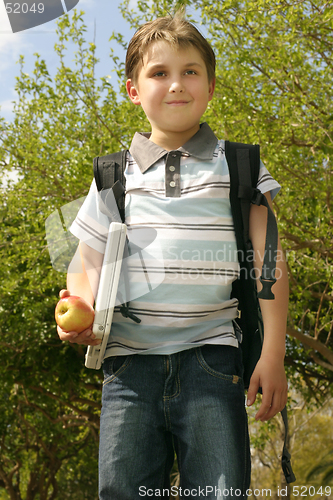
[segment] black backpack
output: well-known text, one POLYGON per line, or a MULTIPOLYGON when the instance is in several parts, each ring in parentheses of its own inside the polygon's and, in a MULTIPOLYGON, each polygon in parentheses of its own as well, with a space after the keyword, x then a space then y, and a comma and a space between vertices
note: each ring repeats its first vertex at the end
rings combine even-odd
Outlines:
MULTIPOLYGON (((236 238, 240 268, 240 277, 233 283, 232 292, 232 297, 238 298, 240 315, 235 321, 242 331, 242 341, 241 345, 244 369, 244 387, 248 389, 251 376, 261 354, 263 338, 263 325, 258 298, 269 300, 274 299, 271 287, 276 282, 275 275, 275 256, 277 251, 278 235, 276 219, 265 197, 257 187, 260 165, 260 150, 259 145, 250 145, 225 141, 225 152, 230 174, 230 200, 236 238), (266 206, 268 211, 265 251, 261 280, 263 288, 258 295, 252 269, 252 246, 249 236, 249 221, 250 207, 252 203, 266 206)), ((124 175, 127 149, 119 152, 100 157, 95 157, 93 163, 95 182, 104 204, 108 205, 107 197, 111 189, 118 208, 121 220, 125 222, 125 179, 124 175)), ((289 484, 296 481, 290 462, 291 456, 286 447, 288 436, 288 424, 286 406, 281 412, 285 428, 285 436, 281 462, 286 482, 289 484)), ((128 305, 122 310, 123 314, 128 316, 128 305)))

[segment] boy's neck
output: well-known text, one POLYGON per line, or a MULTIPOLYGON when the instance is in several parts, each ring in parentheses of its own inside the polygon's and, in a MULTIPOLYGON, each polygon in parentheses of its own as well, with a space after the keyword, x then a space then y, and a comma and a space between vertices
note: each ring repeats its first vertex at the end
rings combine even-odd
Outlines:
POLYGON ((151 135, 149 139, 150 140, 162 148, 168 151, 176 150, 181 147, 193 137, 200 129, 199 123, 197 126, 192 128, 189 130, 182 132, 164 132, 157 130, 157 131, 153 129, 151 135))

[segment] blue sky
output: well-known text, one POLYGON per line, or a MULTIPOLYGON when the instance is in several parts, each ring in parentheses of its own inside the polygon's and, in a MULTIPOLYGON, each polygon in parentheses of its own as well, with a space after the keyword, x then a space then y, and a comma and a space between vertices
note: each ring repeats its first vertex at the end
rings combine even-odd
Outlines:
MULTIPOLYGON (((12 34, 4 3, 0 0, 0 111, 0 115, 8 121, 12 121, 13 117, 12 109, 13 105, 11 101, 16 100, 15 85, 15 76, 19 75, 20 66, 17 62, 21 53, 25 58, 25 73, 32 74, 35 59, 33 55, 36 51, 45 60, 51 76, 58 65, 58 58, 54 51, 54 45, 57 41, 56 28, 56 19, 38 27, 18 33, 12 34)), ((126 41, 129 41, 133 33, 119 11, 120 0, 80 0, 77 9, 85 11, 84 20, 87 27, 86 40, 91 43, 94 39, 94 26, 96 22, 96 35, 95 42, 97 46, 97 56, 100 60, 96 69, 96 77, 112 75, 112 62, 109 56, 110 52, 110 45, 109 38, 114 30, 123 34, 126 41)), ((124 58, 124 51, 114 43, 113 47, 119 57, 124 58)), ((136 0, 131 0, 131 5, 135 7, 136 0)), ((116 75, 113 75, 114 80, 116 83, 116 75)))

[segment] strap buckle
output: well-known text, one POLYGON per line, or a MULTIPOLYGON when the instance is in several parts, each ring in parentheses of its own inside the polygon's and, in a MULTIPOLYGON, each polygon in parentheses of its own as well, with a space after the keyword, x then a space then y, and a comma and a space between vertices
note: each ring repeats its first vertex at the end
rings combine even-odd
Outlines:
POLYGON ((120 311, 123 317, 128 318, 135 322, 136 323, 141 323, 141 319, 140 319, 132 313, 129 310, 129 308, 128 303, 126 304, 122 304, 120 308, 120 311))
POLYGON ((264 278, 261 275, 260 280, 260 281, 262 285, 262 289, 258 294, 258 298, 269 300, 273 300, 275 297, 271 289, 274 284, 278 281, 274 278, 270 279, 264 278))
POLYGON ((291 463, 290 461, 290 457, 284 456, 283 455, 281 462, 282 467, 283 471, 287 484, 289 484, 296 481, 296 478, 292 469, 291 463))
POLYGON ((255 188, 254 187, 252 194, 251 203, 256 205, 259 206, 263 203, 262 202, 264 196, 262 192, 259 189, 255 188))

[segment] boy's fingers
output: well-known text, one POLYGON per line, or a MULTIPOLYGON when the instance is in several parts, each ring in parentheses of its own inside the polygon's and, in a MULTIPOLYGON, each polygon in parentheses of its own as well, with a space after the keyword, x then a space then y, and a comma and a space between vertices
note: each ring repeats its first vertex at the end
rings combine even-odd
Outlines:
POLYGON ((101 339, 96 339, 96 336, 91 331, 88 330, 81 333, 75 338, 72 340, 69 339, 69 342, 74 343, 76 343, 82 345, 90 345, 95 346, 93 345, 98 345, 101 343, 101 339))
POLYGON ((271 407, 272 400, 267 401, 266 399, 265 401, 263 396, 262 402, 260 406, 259 410, 255 416, 255 419, 258 420, 264 420, 266 416, 270 412, 272 405, 271 407))
POLYGON ((57 331, 60 338, 60 339, 64 341, 76 338, 78 335, 78 333, 73 331, 71 332, 67 332, 61 329, 61 328, 58 324, 57 326, 57 331))
POLYGON ((62 298, 70 296, 70 291, 66 289, 62 289, 61 291, 60 289, 59 296, 61 298, 62 298))
POLYGON ((255 402, 257 393, 258 393, 259 387, 259 378, 252 376, 250 380, 250 383, 249 388, 247 394, 247 400, 246 402, 247 406, 250 406, 255 402))
POLYGON ((97 339, 89 337, 89 338, 78 339, 78 338, 75 339, 71 341, 70 339, 69 342, 72 343, 77 343, 77 344, 89 346, 89 345, 93 346, 98 345, 101 343, 101 339, 97 339))
POLYGON ((97 345, 101 343, 101 339, 96 339, 95 333, 93 334, 91 329, 89 328, 78 334, 78 333, 73 331, 71 332, 66 332, 57 325, 57 329, 59 337, 62 341, 68 341, 71 343, 75 343, 83 345, 97 345))
POLYGON ((88 328, 76 336, 73 340, 68 340, 71 342, 86 345, 96 345, 96 335, 92 332, 91 328, 88 328))
POLYGON ((259 421, 257 420, 265 421, 270 419, 277 411, 273 406, 274 405, 267 404, 263 405, 263 403, 260 407, 260 408, 255 417, 256 420, 259 421))
POLYGON ((274 417, 275 415, 283 409, 286 404, 287 400, 287 391, 280 391, 276 390, 273 394, 270 395, 266 398, 263 397, 262 403, 255 417, 256 420, 267 421, 274 417))

